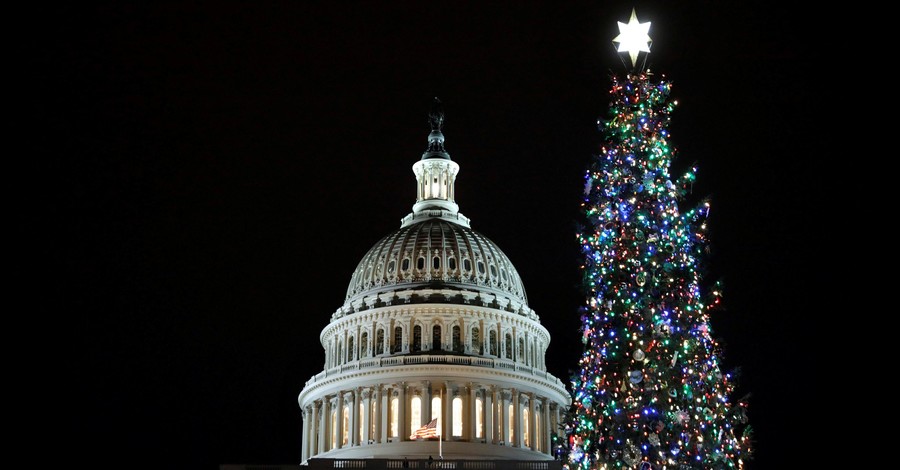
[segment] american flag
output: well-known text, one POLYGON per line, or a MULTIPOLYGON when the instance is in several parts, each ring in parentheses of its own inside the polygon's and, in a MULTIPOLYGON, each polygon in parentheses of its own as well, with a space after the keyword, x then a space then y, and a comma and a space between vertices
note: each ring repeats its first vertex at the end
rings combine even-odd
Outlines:
POLYGON ((437 430, 437 424, 438 418, 434 418, 427 424, 418 429, 412 434, 410 435, 410 439, 429 438, 438 437, 437 430))

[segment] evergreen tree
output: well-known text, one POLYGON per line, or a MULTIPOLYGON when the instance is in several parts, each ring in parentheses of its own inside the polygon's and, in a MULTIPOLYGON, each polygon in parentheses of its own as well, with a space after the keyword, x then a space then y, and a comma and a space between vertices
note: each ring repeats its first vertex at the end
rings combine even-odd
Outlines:
POLYGON ((704 264, 709 245, 707 225, 710 203, 704 199, 688 210, 679 210, 679 203, 686 204, 697 168, 691 168, 673 180, 669 170, 675 155, 667 128, 676 102, 670 99, 671 83, 663 79, 655 83, 648 72, 640 71, 612 79, 609 118, 599 123, 604 142, 585 174, 582 228, 578 236, 583 256, 583 285, 586 297, 581 316, 584 351, 572 379, 573 404, 567 428, 566 465, 571 469, 701 469, 742 468, 749 457, 751 441, 744 400, 732 401, 736 375, 720 371, 722 348, 712 335, 709 315, 721 301, 720 284, 704 285, 704 264))

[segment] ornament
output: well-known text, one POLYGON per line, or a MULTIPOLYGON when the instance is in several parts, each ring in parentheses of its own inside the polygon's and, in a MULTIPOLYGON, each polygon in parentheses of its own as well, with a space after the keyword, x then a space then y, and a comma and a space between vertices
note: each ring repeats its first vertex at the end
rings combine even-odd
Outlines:
POLYGON ((659 436, 657 433, 652 433, 648 436, 648 440, 651 445, 654 446, 658 447, 660 445, 660 441, 659 436))
POLYGON ((677 390, 674 388, 673 388, 668 391, 668 395, 673 398, 677 397, 677 390))
POLYGON ((643 378, 643 376, 642 372, 638 370, 634 370, 629 373, 629 377, 632 384, 637 384, 641 382, 643 378))
POLYGON ((646 284, 647 276, 645 272, 642 272, 637 275, 636 280, 638 286, 642 286, 646 284))
POLYGON ((648 462, 642 462, 639 468, 639 470, 652 470, 652 465, 648 462))
POLYGON ((678 424, 682 424, 690 419, 689 415, 686 411, 682 410, 679 410, 675 415, 675 419, 678 424))
POLYGON ((643 241, 645 239, 645 235, 644 232, 639 229, 638 228, 635 232, 635 239, 639 241, 643 241))
POLYGON ((644 360, 646 356, 646 355, 643 350, 639 349, 636 349, 633 353, 633 357, 636 361, 640 362, 644 360))
POLYGON ((624 450, 623 455, 623 460, 629 465, 636 465, 640 460, 641 455, 638 447, 632 444, 628 444, 624 450))
POLYGON ((653 243, 651 242, 656 242, 658 239, 658 235, 654 233, 651 233, 648 238, 647 241, 653 243))

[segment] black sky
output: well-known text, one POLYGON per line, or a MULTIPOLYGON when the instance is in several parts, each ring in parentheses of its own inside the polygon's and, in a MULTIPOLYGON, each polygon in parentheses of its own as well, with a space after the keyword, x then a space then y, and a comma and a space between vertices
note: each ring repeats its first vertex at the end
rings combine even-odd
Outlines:
POLYGON ((742 368, 739 395, 751 392, 750 420, 757 431, 757 461, 749 468, 768 468, 789 461, 794 403, 782 398, 797 369, 785 361, 786 344, 796 341, 803 289, 796 270, 803 229, 798 179, 811 159, 804 110, 814 97, 799 77, 812 60, 808 35, 790 30, 792 16, 766 2, 426 2, 153 2, 100 2, 45 8, 38 17, 45 33, 26 46, 34 51, 26 69, 40 92, 28 100, 26 119, 39 136, 29 141, 41 170, 32 222, 53 225, 39 252, 48 267, 40 299, 59 319, 59 352, 43 373, 66 409, 50 411, 48 445, 97 468, 128 461, 135 466, 212 469, 223 463, 290 463, 299 461, 301 420, 296 398, 306 380, 321 370, 325 358, 317 335, 343 301, 352 270, 371 246, 398 226, 415 201, 413 163, 422 156, 428 132, 426 113, 434 96, 444 101, 446 148, 461 168, 456 187, 458 204, 475 229, 497 243, 520 271, 530 303, 550 331, 549 370, 566 383, 582 349, 578 336, 579 278, 575 228, 583 171, 598 147, 597 118, 607 115, 609 76, 626 70, 611 41, 635 7, 640 21, 652 21, 650 70, 671 80, 677 105, 671 129, 678 152, 673 171, 697 163, 696 198, 710 196, 712 249, 708 279, 725 282, 725 309, 713 316, 712 327, 725 345, 725 366, 742 368))

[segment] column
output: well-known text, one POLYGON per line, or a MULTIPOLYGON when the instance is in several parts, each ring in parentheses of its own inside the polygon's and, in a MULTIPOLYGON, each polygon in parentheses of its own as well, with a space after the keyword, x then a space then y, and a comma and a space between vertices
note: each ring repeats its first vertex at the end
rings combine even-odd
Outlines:
POLYGON ((528 404, 529 415, 528 424, 529 448, 534 451, 539 447, 537 443, 538 437, 536 433, 537 425, 537 421, 535 413, 536 406, 535 405, 535 398, 533 393, 529 393, 528 396, 529 403, 528 404))
POLYGON ((505 390, 501 392, 500 399, 500 408, 499 412, 500 420, 500 434, 499 438, 504 445, 511 445, 509 438, 509 416, 508 412, 509 408, 509 392, 505 390))
POLYGON ((523 447, 522 430, 522 416, 520 404, 520 392, 515 389, 512 390, 513 416, 513 434, 514 446, 519 447, 523 447))
POLYGON ((321 405, 322 412, 321 413, 319 431, 319 438, 317 447, 318 449, 317 454, 320 454, 331 448, 330 446, 326 446, 326 441, 330 436, 329 428, 330 428, 329 422, 330 408, 330 400, 326 398, 322 400, 321 405))
POLYGON ((383 386, 378 386, 377 390, 379 394, 380 407, 378 415, 379 417, 379 421, 377 424, 378 434, 378 442, 383 443, 388 442, 389 432, 389 402, 390 390, 383 386))
POLYGON ((362 391, 363 409, 362 414, 363 431, 359 438, 359 445, 369 445, 369 443, 372 438, 371 434, 372 424, 369 419, 372 415, 372 396, 368 388, 362 391))
POLYGON ((453 388, 449 382, 444 382, 443 386, 444 388, 441 404, 443 411, 442 413, 441 436, 445 441, 452 439, 452 425, 454 417, 452 413, 452 402, 456 391, 454 386, 453 388))
POLYGON ((309 406, 308 406, 302 410, 302 416, 303 424, 302 431, 301 454, 301 462, 305 462, 308 457, 308 443, 310 439, 310 425, 311 411, 309 406))
POLYGON ((463 439, 471 442, 475 440, 477 435, 476 402, 476 391, 473 383, 469 382, 467 385, 468 392, 466 402, 463 407, 467 417, 464 421, 463 432, 463 439))
POLYGON ((424 381, 422 387, 422 407, 421 412, 422 420, 421 425, 427 424, 432 419, 431 408, 432 410, 431 402, 433 395, 430 381, 424 381))
POLYGON ((542 421, 544 425, 543 435, 542 436, 544 444, 542 450, 547 454, 552 454, 552 448, 551 433, 555 432, 555 429, 550 427, 550 408, 548 398, 544 397, 542 401, 542 421))
POLYGON ((406 410, 408 406, 407 399, 407 386, 405 382, 401 382, 399 385, 398 395, 398 441, 408 441, 410 433, 406 410))
POLYGON ((496 438, 494 430, 494 404, 495 402, 493 398, 495 392, 493 386, 483 389, 484 402, 483 403, 483 422, 484 426, 483 430, 485 443, 491 444, 496 443, 496 438))
POLYGON ((348 446, 355 446, 359 445, 359 426, 360 420, 359 413, 360 393, 359 389, 354 389, 351 393, 351 409, 349 415, 348 446))
POLYGON ((332 445, 332 448, 340 449, 343 445, 343 417, 344 397, 343 392, 338 392, 337 397, 335 419, 335 425, 336 429, 335 436, 335 441, 332 445))

